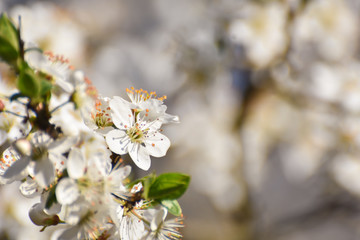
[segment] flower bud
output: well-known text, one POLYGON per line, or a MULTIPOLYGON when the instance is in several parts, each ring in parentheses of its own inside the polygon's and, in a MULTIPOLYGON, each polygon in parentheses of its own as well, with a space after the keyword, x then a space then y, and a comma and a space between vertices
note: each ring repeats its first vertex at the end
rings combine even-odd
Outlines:
POLYGON ((20 139, 15 142, 15 148, 21 155, 30 156, 31 154, 32 147, 30 142, 28 140, 24 139, 20 139))
POLYGON ((43 208, 40 203, 36 203, 36 204, 32 206, 29 212, 29 216, 31 220, 35 225, 42 226, 46 226, 57 225, 60 221, 59 217, 56 215, 49 215, 45 213, 43 208))
POLYGON ((0 101, 0 112, 4 111, 5 107, 5 105, 1 99, 0 101))

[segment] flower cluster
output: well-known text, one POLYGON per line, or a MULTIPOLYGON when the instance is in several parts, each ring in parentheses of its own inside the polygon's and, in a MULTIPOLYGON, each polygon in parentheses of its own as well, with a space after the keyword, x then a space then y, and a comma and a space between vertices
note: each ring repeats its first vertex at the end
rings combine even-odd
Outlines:
POLYGON ((151 164, 150 156, 163 158, 170 146, 170 140, 161 133, 163 124, 180 122, 178 117, 166 113, 166 107, 163 102, 166 97, 157 97, 156 93, 143 90, 126 89, 131 102, 117 96, 110 98, 99 96, 95 88, 81 70, 74 69, 64 57, 43 51, 33 44, 22 41, 20 32, 4 12, 0 19, 0 56, 1 62, 0 109, 0 184, 7 184, 17 181, 21 181, 20 190, 25 197, 41 199, 29 210, 29 217, 34 224, 43 227, 41 231, 50 226, 56 226, 51 239, 178 239, 182 237, 179 228, 183 226, 182 212, 177 200, 187 189, 190 179, 188 175, 180 173, 151 174, 130 182, 131 167, 120 156, 128 154, 138 168, 148 170, 151 164), (176 218, 167 218, 168 213, 172 214, 176 218))

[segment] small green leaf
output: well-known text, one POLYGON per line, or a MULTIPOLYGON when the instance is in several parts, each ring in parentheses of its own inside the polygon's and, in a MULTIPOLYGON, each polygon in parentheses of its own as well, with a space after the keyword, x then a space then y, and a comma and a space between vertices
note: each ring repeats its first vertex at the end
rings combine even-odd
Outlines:
POLYGON ((23 60, 19 66, 19 76, 17 82, 17 87, 20 91, 20 95, 30 97, 33 103, 48 102, 50 98, 51 94, 50 94, 52 87, 51 82, 47 79, 45 75, 40 72, 35 73, 35 71, 23 60))
POLYGON ((19 46, 18 31, 14 25, 7 16, 7 14, 6 13, 2 13, 0 17, 0 59, 2 59, 10 64, 15 64, 19 56, 19 46))
POLYGON ((177 200, 162 200, 160 204, 166 208, 167 208, 170 213, 176 216, 181 216, 182 212, 180 205, 177 200))
POLYGON ((48 81, 45 79, 41 79, 40 84, 40 96, 42 96, 42 97, 47 95, 51 90, 52 88, 52 84, 48 81))
POLYGON ((160 175, 155 179, 155 180, 150 187, 148 195, 149 200, 150 199, 158 200, 171 199, 176 199, 180 197, 181 197, 188 187, 190 180, 190 176, 185 174, 179 173, 165 173, 160 175))
POLYGON ((21 93, 33 99, 37 99, 40 97, 40 93, 41 87, 40 81, 32 69, 27 66, 27 64, 22 64, 24 65, 21 69, 17 83, 17 86, 21 93))
POLYGON ((143 187, 144 191, 143 190, 143 195, 145 199, 148 199, 149 191, 151 186, 155 180, 156 178, 156 174, 154 173, 152 173, 150 174, 144 178, 143 182, 141 183, 143 183, 143 187))

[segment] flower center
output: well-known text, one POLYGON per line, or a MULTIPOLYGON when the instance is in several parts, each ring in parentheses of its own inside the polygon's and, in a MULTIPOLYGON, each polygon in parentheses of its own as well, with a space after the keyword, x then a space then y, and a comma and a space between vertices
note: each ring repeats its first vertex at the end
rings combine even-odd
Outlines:
POLYGON ((129 137, 132 143, 142 143, 145 137, 145 136, 144 132, 135 125, 127 130, 127 134, 129 137))
POLYGON ((45 146, 39 145, 41 146, 34 147, 33 150, 32 155, 32 159, 36 161, 48 156, 48 152, 46 146, 45 146))
POLYGON ((110 117, 103 113, 99 112, 100 113, 96 113, 96 115, 94 117, 94 121, 96 125, 100 128, 108 127, 113 125, 113 124, 110 117))
POLYGON ((92 186, 92 184, 90 180, 86 177, 81 177, 83 178, 79 178, 77 182, 78 183, 78 187, 80 191, 80 192, 84 192, 85 191, 92 186))
POLYGON ((101 128, 109 127, 113 125, 113 123, 111 119, 109 111, 110 111, 110 107, 105 108, 104 106, 103 108, 101 101, 99 100, 97 100, 95 104, 95 113, 91 113, 92 119, 93 117, 94 122, 98 128, 103 129, 101 128))
POLYGON ((84 196, 87 201, 93 205, 101 203, 101 195, 102 197, 104 195, 104 191, 105 183, 102 179, 96 180, 92 179, 85 175, 77 180, 77 186, 82 196, 84 196))

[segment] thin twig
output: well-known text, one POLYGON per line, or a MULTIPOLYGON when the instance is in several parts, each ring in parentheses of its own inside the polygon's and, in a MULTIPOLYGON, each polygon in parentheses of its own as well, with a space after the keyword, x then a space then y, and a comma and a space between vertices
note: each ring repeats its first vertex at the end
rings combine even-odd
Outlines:
POLYGON ((5 112, 16 116, 26 119, 27 117, 28 116, 24 116, 10 111, 6 110, 3 111, 5 112))
POLYGON ((72 102, 68 100, 68 101, 65 102, 59 105, 52 110, 51 109, 50 113, 54 113, 56 111, 60 108, 67 104, 68 103, 72 102))

